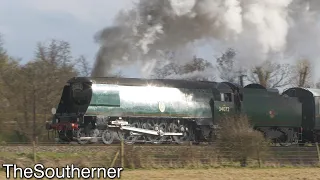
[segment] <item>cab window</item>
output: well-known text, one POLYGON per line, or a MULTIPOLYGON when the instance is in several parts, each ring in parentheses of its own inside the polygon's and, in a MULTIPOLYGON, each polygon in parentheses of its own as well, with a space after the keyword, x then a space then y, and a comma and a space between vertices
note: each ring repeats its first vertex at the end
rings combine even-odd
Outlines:
POLYGON ((221 93, 221 101, 228 102, 232 102, 232 93, 221 93))

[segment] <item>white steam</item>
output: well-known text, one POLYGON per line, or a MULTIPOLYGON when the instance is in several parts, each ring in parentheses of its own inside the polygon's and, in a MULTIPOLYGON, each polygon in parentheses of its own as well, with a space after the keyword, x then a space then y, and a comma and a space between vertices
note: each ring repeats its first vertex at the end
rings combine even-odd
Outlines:
MULTIPOLYGON (((143 65, 140 69, 145 72, 150 73, 156 64, 154 60, 164 59, 163 54, 168 51, 181 51, 185 48, 185 53, 190 55, 190 44, 203 39, 214 39, 219 41, 223 44, 234 48, 238 52, 237 59, 245 66, 257 64, 268 58, 270 59, 270 54, 281 53, 312 59, 316 59, 319 54, 318 48, 320 44, 318 19, 318 15, 320 4, 320 0, 207 0, 141 0, 129 11, 119 13, 114 23, 114 26, 105 28, 96 38, 101 45, 96 61, 92 76, 107 76, 115 66, 123 66, 139 62, 143 65)), ((191 58, 177 57, 172 60, 179 61, 189 60, 191 58)))
POLYGON ((173 74, 166 76, 166 78, 171 79, 180 79, 189 80, 206 81, 215 81, 216 79, 214 75, 213 77, 213 73, 212 73, 214 69, 212 68, 208 68, 203 71, 196 71, 179 75, 177 74, 173 74))

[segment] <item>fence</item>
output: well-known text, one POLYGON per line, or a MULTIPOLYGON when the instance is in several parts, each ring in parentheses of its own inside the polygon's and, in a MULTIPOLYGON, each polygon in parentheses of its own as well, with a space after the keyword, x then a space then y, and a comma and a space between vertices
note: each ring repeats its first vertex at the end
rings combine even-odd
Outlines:
POLYGON ((21 166, 30 166, 30 163, 41 163, 47 166, 53 166, 71 164, 79 166, 104 166, 109 167, 113 166, 129 168, 174 168, 197 167, 211 167, 240 166, 238 165, 253 167, 266 167, 270 166, 274 167, 285 166, 318 166, 320 162, 319 144, 315 144, 308 146, 301 147, 296 145, 288 147, 271 147, 266 150, 258 150, 255 152, 245 153, 239 149, 235 149, 227 151, 223 151, 215 145, 180 145, 175 146, 169 145, 141 145, 137 144, 131 145, 126 145, 122 143, 118 145, 101 146, 95 145, 86 146, 72 145, 46 145, 33 143, 33 145, 3 145, 0 148, 0 162, 5 163, 17 163, 21 166))

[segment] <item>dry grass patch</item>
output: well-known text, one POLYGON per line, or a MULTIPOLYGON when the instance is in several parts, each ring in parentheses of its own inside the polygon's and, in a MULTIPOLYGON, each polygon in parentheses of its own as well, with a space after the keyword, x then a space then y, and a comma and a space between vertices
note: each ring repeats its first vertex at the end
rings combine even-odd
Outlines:
POLYGON ((294 168, 264 169, 246 169, 227 168, 223 169, 196 169, 190 170, 186 169, 168 170, 142 170, 124 171, 121 179, 139 180, 160 179, 173 180, 182 179, 180 180, 186 179, 217 180, 273 180, 315 180, 320 178, 319 168, 294 168))
MULTIPOLYGON (((320 168, 280 168, 260 169, 238 168, 219 168, 217 169, 183 169, 161 170, 125 170, 123 171, 121 179, 128 180, 148 180, 153 179, 158 180, 162 179, 169 180, 189 179, 202 180, 258 180, 316 180, 320 179, 320 174, 319 172, 320 168)), ((0 172, 0 178, 5 180, 5 176, 4 172, 0 172)))

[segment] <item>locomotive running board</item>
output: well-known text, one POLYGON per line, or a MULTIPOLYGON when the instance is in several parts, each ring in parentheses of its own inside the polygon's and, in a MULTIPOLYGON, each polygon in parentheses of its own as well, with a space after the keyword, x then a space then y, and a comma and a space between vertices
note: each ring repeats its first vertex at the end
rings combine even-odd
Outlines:
POLYGON ((127 126, 121 126, 120 129, 124 130, 133 131, 145 134, 155 135, 166 136, 181 136, 184 134, 182 133, 165 132, 159 131, 144 129, 138 128, 127 126))

